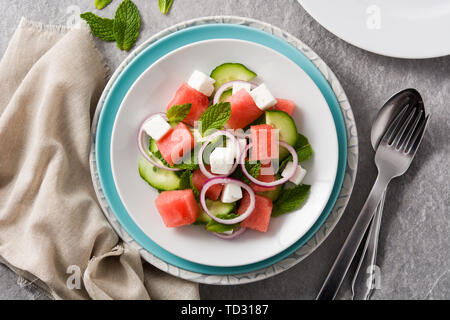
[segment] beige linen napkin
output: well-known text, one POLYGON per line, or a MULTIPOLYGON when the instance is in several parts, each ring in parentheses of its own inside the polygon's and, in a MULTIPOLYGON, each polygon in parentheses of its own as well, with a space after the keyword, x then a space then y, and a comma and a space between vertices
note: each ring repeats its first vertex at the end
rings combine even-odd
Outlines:
POLYGON ((147 264, 143 265, 138 252, 121 243, 103 215, 95 196, 89 170, 89 151, 91 118, 98 99, 106 82, 108 71, 101 55, 94 46, 92 37, 86 25, 71 30, 61 27, 45 26, 22 19, 0 63, 0 260, 26 279, 40 286, 52 297, 60 299, 198 299, 198 285, 170 276, 147 264))

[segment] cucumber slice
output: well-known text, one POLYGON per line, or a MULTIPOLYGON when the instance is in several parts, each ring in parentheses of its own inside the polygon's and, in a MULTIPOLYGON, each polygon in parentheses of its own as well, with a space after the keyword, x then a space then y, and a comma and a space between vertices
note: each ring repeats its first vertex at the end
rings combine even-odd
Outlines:
POLYGON ((250 81, 258 75, 256 73, 250 70, 242 64, 238 63, 225 63, 218 66, 211 72, 210 77, 216 81, 214 85, 216 90, 225 83, 236 80, 250 81))
POLYGON ((221 96, 219 100, 221 102, 225 102, 232 94, 232 89, 227 89, 229 90, 224 91, 221 96))
MULTIPOLYGON (((237 203, 224 203, 220 201, 215 201, 208 199, 206 199, 206 204, 212 214, 213 213, 215 216, 223 214, 228 214, 234 211, 236 204, 237 203)), ((202 224, 206 224, 210 221, 213 220, 202 210, 197 218, 196 222, 202 224)))
POLYGON ((159 190, 166 191, 171 190, 175 190, 179 189, 181 184, 181 180, 179 176, 175 172, 162 169, 155 167, 144 158, 140 158, 138 164, 139 173, 142 178, 151 186, 159 190))
MULTIPOLYGON (((294 146, 297 140, 298 135, 296 125, 293 119, 290 115, 285 112, 277 110, 271 110, 265 112, 266 123, 279 130, 279 140, 287 143, 292 146, 294 146)), ((280 146, 279 155, 281 161, 283 159, 290 154, 285 148, 281 147, 280 146)))
POLYGON ((159 151, 157 145, 156 146, 156 141, 154 139, 150 139, 149 149, 152 154, 153 152, 153 154, 159 151))

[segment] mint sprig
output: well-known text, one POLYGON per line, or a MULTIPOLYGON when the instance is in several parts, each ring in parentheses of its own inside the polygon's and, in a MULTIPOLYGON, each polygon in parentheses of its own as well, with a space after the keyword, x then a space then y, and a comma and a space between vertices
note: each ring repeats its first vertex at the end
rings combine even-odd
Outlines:
MULTIPOLYGON (((141 24, 141 20, 139 12, 135 4, 130 0, 123 0, 116 11, 114 19, 103 18, 96 15, 91 12, 87 12, 80 15, 80 17, 88 23, 93 34, 104 41, 116 41, 118 48, 122 50, 129 51, 134 45, 138 37, 141 24)), ((106 0, 102 2, 98 1, 100 6, 110 1, 106 0)))
POLYGON ((192 103, 186 103, 188 104, 179 105, 175 105, 170 108, 167 112, 167 117, 170 123, 177 123, 182 121, 186 118, 190 111, 192 107, 192 103))
POLYGON ((113 29, 114 19, 103 18, 96 15, 91 12, 87 12, 80 15, 81 18, 87 22, 90 27, 91 31, 93 35, 105 41, 110 42, 115 41, 113 29))
POLYGON ((206 132, 216 129, 218 130, 223 128, 226 123, 229 119, 231 115, 231 106, 229 102, 220 102, 213 105, 208 108, 201 116, 199 120, 201 124, 201 133, 203 137, 206 132))
POLYGON ((311 186, 306 184, 302 184, 296 186, 293 188, 284 189, 280 197, 273 205, 271 216, 273 217, 277 217, 288 212, 290 212, 298 208, 306 199, 309 193, 311 186))
POLYGON ((261 168, 261 162, 257 161, 259 162, 253 163, 246 162, 245 165, 245 167, 247 171, 250 175, 256 179, 259 177, 261 168))
POLYGON ((166 14, 169 12, 171 5, 172 7, 173 0, 159 0, 159 9, 161 13, 166 14))
MULTIPOLYGON (((296 143, 294 146, 294 148, 297 154, 298 160, 298 162, 302 162, 307 160, 312 157, 313 152, 312 148, 307 138, 301 134, 299 132, 298 135, 296 143)), ((293 160, 292 159, 292 155, 290 155, 285 159, 284 159, 280 165, 280 170, 284 169, 288 162, 293 160)))
POLYGON ((189 179, 190 186, 189 184, 190 189, 192 189, 195 196, 197 198, 199 197, 200 193, 194 185, 192 179, 193 174, 191 171, 189 179))
POLYGON ((116 41, 118 48, 122 50, 129 51, 136 41, 138 36, 141 23, 140 15, 138 10, 135 4, 130 0, 124 0, 119 6, 115 14, 113 30, 116 41))
POLYGON ((112 0, 95 0, 95 6, 98 10, 102 10, 104 8, 112 2, 112 0))

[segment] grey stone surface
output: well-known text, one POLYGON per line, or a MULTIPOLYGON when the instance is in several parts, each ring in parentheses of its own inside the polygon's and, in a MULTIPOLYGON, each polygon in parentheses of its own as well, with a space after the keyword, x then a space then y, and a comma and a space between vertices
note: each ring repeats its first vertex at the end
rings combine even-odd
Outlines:
MULTIPOLYGON (((225 14, 252 17, 275 25, 295 35, 316 51, 338 76, 351 102, 358 126, 360 154, 357 180, 349 205, 342 219, 327 240, 308 258, 288 271, 267 280, 251 284, 225 287, 201 285, 200 290, 202 299, 309 299, 314 298, 369 192, 376 175, 376 169, 373 163, 374 152, 370 146, 370 128, 377 111, 384 101, 397 91, 409 87, 416 87, 423 96, 427 108, 433 115, 427 134, 414 162, 406 175, 392 182, 387 197, 380 238, 379 263, 381 270, 381 288, 375 292, 373 299, 450 299, 450 181, 449 166, 450 144, 450 56, 441 58, 421 60, 405 60, 379 56, 349 45, 327 31, 311 18, 295 0, 175 0, 172 11, 167 17, 159 13, 156 0, 134 0, 142 15, 143 25, 139 43, 161 29, 184 20, 201 16, 225 14)), ((67 11, 71 5, 79 6, 81 12, 94 10, 93 0, 20 0, 0 0, 0 55, 4 52, 21 16, 45 23, 65 24, 71 15, 67 11)), ((0 265, 0 299, 42 299, 46 297, 37 290, 17 285, 17 277, 6 267, 0 265)), ((116 67, 127 54, 118 50, 114 44, 97 41, 97 45, 104 54, 112 70, 116 67)), ((119 0, 114 0, 110 6, 98 13, 106 17, 111 17, 119 0)), ((338 298, 349 299, 349 281, 346 280, 338 298)))

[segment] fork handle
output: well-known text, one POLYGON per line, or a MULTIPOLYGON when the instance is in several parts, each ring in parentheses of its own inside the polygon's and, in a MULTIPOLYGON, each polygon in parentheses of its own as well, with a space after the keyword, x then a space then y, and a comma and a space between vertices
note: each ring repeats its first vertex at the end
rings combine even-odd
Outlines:
POLYGON ((370 193, 344 244, 331 269, 316 299, 319 300, 330 300, 334 299, 343 280, 355 255, 367 229, 374 215, 375 210, 380 201, 385 190, 391 178, 387 178, 383 175, 378 174, 378 176, 370 193))
POLYGON ((373 290, 374 270, 372 269, 376 264, 379 234, 386 192, 384 192, 381 200, 377 207, 369 228, 367 236, 357 269, 356 269, 352 283, 352 300, 369 300, 373 290))

